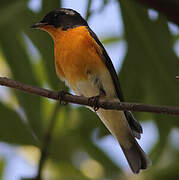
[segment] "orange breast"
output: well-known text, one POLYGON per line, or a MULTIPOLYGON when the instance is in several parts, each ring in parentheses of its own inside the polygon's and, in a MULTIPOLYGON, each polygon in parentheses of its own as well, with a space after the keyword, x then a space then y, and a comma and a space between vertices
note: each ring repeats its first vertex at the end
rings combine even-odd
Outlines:
POLYGON ((66 79, 71 86, 77 82, 75 81, 86 80, 88 79, 88 72, 95 74, 97 74, 106 67, 100 57, 101 49, 90 35, 88 31, 85 26, 82 26, 75 28, 64 31, 58 29, 59 32, 54 35, 53 36, 55 44, 55 57, 56 71, 59 77, 62 78, 66 79))

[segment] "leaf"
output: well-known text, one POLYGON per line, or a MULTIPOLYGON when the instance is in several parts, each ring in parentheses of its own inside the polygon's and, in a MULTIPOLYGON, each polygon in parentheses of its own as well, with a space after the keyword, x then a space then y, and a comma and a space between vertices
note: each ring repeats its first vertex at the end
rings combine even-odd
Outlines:
MULTIPOLYGON (((2 50, 3 53, 10 68, 12 73, 15 80, 32 85, 39 86, 39 82, 37 82, 33 68, 32 62, 30 60, 28 55, 25 51, 25 50, 21 35, 22 35, 22 32, 16 29, 16 25, 12 23, 5 25, 0 28, 0 42, 2 50)), ((16 94, 20 105, 23 109, 28 120, 30 125, 35 133, 38 137, 41 136, 42 132, 41 123, 42 123, 40 107, 41 98, 39 96, 35 96, 17 91, 15 91, 16 94)))
POLYGON ((115 43, 120 41, 121 40, 123 39, 121 37, 111 36, 112 37, 107 37, 102 39, 102 43, 106 45, 109 44, 115 43))
POLYGON ((15 111, 0 103, 0 112, 1 116, 0 121, 0 140, 6 142, 15 144, 32 145, 36 145, 37 143, 34 138, 33 133, 28 127, 25 121, 23 121, 20 117, 15 111))
POLYGON ((53 88, 53 90, 65 89, 65 87, 64 82, 60 81, 57 76, 56 73, 55 68, 53 51, 54 45, 52 40, 50 36, 46 33, 39 30, 35 30, 30 28, 31 25, 41 20, 45 14, 44 12, 44 14, 40 16, 36 15, 28 9, 26 7, 25 13, 26 11, 25 16, 21 16, 17 19, 20 23, 18 25, 20 30, 22 28, 26 35, 27 35, 38 50, 42 58, 42 64, 40 65, 44 66, 45 71, 48 82, 47 82, 49 86, 53 88), (32 18, 35 16, 36 16, 36 18, 32 18))
MULTIPOLYGON (((1 7, 0 12, 1 10, 1 15, 0 24, 1 26, 4 25, 4 27, 7 22, 8 24, 8 21, 21 12, 27 5, 27 1, 24 1, 21 0, 17 1, 13 2, 13 1, 7 5, 7 1, 4 2, 6 2, 5 7, 1 7), (9 13, 10 12, 12 13, 9 13)), ((1 2, 2 4, 2 1, 1 2)))
POLYGON ((73 166, 73 164, 67 163, 56 163, 56 164, 58 167, 58 171, 57 176, 56 178, 60 180, 70 180, 68 179, 73 180, 90 180, 89 178, 82 174, 82 172, 80 170, 73 166))
POLYGON ((61 6, 61 0, 55 0, 51 1, 47 0, 43 0, 42 3, 42 11, 39 13, 43 16, 50 11, 54 9, 62 7, 61 6))
MULTIPOLYGON (((99 162, 103 167, 105 172, 105 176, 108 177, 112 176, 114 172, 118 173, 120 170, 110 158, 100 149, 95 145, 94 145, 93 141, 91 137, 93 132, 96 127, 102 126, 102 128, 105 128, 103 124, 100 121, 95 113, 92 112, 85 108, 77 108, 77 109, 73 111, 72 109, 68 111, 60 117, 63 118, 64 116, 64 122, 62 119, 58 119, 57 125, 56 126, 56 130, 58 130, 58 135, 56 131, 51 150, 51 157, 54 161, 68 163, 72 163, 72 160, 77 152, 87 152, 90 157, 95 160, 99 162), (74 126, 71 124, 75 123, 74 126)), ((64 110, 63 112, 60 113, 64 113, 64 110)))
POLYGON ((119 174, 121 170, 120 169, 104 152, 91 142, 91 139, 86 139, 88 138, 82 140, 83 144, 83 145, 86 151, 90 156, 91 157, 100 163, 103 167, 105 171, 105 177, 109 177, 110 178, 112 176, 118 175, 118 172, 119 174))
POLYGON ((3 175, 4 165, 4 161, 0 160, 0 179, 2 179, 3 175))
MULTIPOLYGON (((179 98, 178 94, 179 84, 176 80, 175 77, 177 74, 179 67, 178 59, 173 51, 172 46, 172 36, 169 32, 168 28, 167 21, 160 17, 155 21, 151 21, 148 16, 147 10, 136 3, 129 1, 120 1, 120 5, 124 22, 125 30, 125 35, 128 45, 128 51, 125 59, 119 76, 122 86, 123 91, 127 101, 132 102, 138 102, 150 104, 166 105, 179 106, 179 98)), ((156 120, 159 129, 160 137, 160 141, 158 145, 158 150, 157 156, 159 157, 165 146, 168 134, 173 126, 178 126, 179 124, 178 117, 162 115, 150 114, 143 116, 140 112, 140 119, 152 119, 156 120)))

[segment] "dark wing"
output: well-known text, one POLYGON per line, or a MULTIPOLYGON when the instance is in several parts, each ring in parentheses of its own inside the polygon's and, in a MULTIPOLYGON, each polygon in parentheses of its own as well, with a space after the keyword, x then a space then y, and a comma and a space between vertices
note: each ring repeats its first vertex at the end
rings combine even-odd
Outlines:
POLYGON ((115 87, 116 93, 118 97, 120 100, 121 101, 122 101, 123 103, 124 99, 121 88, 120 87, 120 86, 117 74, 112 63, 112 62, 105 49, 101 42, 99 40, 95 33, 88 27, 88 30, 90 34, 97 43, 101 48, 103 53, 102 56, 103 54, 103 60, 108 69, 110 73, 115 87))
MULTIPOLYGON (((124 102, 124 98, 122 92, 119 82, 119 80, 116 72, 111 60, 106 51, 104 47, 100 41, 99 40, 95 33, 88 27, 87 27, 90 34, 99 46, 101 47, 103 55, 102 53, 102 56, 103 60, 110 73, 111 76, 114 84, 116 93, 118 97, 121 102, 124 102)), ((139 139, 140 139, 140 135, 142 132, 142 128, 140 124, 137 120, 135 120, 131 112, 129 111, 124 111, 126 118, 132 130, 135 137, 139 139)))

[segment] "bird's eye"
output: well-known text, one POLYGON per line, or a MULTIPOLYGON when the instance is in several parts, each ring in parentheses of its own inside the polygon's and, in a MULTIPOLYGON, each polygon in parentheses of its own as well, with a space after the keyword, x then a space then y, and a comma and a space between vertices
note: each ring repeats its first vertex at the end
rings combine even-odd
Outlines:
POLYGON ((59 15, 58 14, 54 14, 53 18, 54 17, 56 19, 57 19, 59 15))

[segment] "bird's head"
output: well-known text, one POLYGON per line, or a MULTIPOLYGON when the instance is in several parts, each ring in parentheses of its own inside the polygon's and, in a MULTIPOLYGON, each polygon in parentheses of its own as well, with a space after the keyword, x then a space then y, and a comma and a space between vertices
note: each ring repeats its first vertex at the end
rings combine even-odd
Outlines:
POLYGON ((58 8, 60 9, 56 9, 50 12, 39 22, 38 22, 31 26, 31 28, 35 28, 44 30, 48 31, 47 29, 51 28, 56 29, 60 28, 63 30, 67 30, 70 28, 76 27, 79 26, 88 26, 87 22, 82 17, 79 13, 74 10, 70 9, 62 8, 58 8))

